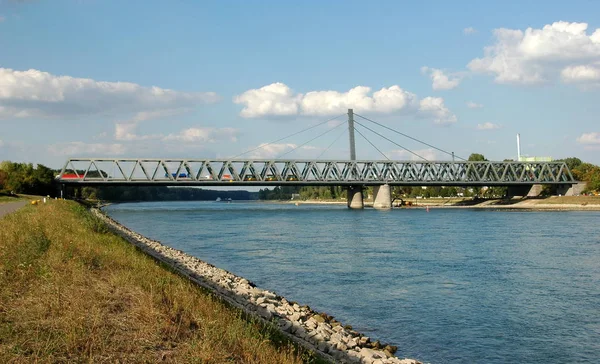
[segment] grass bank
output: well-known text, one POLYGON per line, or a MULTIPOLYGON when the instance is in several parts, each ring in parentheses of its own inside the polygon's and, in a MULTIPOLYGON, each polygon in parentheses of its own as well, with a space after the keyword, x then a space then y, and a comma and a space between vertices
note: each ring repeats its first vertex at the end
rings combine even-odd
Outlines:
POLYGON ((24 198, 14 195, 16 196, 10 195, 0 194, 0 203, 14 202, 17 201, 21 200, 24 198))
POLYGON ((83 207, 72 201, 54 201, 36 206, 29 205, 14 213, 0 219, 0 362, 63 362, 67 361, 140 362, 280 363, 298 363, 316 360, 312 353, 297 350, 274 329, 247 318, 239 311, 224 304, 212 295, 172 272, 110 232, 83 207))

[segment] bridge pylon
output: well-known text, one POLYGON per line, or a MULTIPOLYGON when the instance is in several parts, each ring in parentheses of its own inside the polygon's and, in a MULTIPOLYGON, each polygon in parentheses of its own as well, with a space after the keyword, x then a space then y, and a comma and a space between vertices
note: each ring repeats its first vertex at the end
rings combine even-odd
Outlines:
MULTIPOLYGON (((347 204, 348 208, 355 209, 364 209, 363 194, 363 185, 352 185, 347 188, 347 204)), ((353 109, 348 109, 348 126, 349 134, 350 156, 351 161, 356 161, 355 141, 354 122, 354 118, 353 109)), ((352 173, 354 178, 357 172, 354 168, 352 173)))
MULTIPOLYGON (((374 200, 373 207, 376 209, 391 209, 392 205, 391 190, 388 184, 374 186, 374 200)), ((353 185, 348 187, 347 192, 347 207, 353 209, 360 209, 364 208, 363 195, 363 185, 353 185)), ((355 162, 356 158, 354 125, 354 116, 353 109, 348 109, 348 125, 349 133, 350 155, 350 160, 355 162)), ((352 176, 356 179, 358 171, 353 168, 352 176)))

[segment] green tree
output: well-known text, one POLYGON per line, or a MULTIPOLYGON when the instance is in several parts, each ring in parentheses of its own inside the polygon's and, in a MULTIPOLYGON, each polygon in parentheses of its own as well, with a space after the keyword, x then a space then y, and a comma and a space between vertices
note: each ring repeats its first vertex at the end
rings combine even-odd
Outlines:
POLYGON ((473 153, 468 157, 468 161, 487 161, 487 160, 484 156, 484 155, 477 153, 473 153))
POLYGON ((556 161, 562 161, 566 163, 568 168, 572 171, 575 169, 576 169, 582 165, 583 163, 579 158, 573 157, 563 159, 559 160, 556 161))

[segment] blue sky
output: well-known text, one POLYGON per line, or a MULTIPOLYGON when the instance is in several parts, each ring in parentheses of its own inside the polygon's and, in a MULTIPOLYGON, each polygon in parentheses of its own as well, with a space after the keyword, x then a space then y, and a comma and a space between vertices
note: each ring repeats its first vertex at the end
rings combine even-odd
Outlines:
MULTIPOLYGON (((600 34, 599 1, 504 1, 491 4, 479 1, 361 1, 85 1, 0 1, 0 160, 27 161, 59 168, 68 157, 142 157, 229 158, 345 112, 349 109, 390 127, 463 157, 477 151, 494 160, 516 157, 515 134, 521 133, 523 153, 531 156, 576 157, 600 165, 600 34)), ((349 158, 348 139, 341 127, 305 146, 301 144, 337 125, 342 119, 244 155, 255 158, 272 158, 298 147, 285 158, 349 158)), ((413 159, 413 155, 362 128, 362 132, 390 159, 413 159)), ((394 134, 384 133, 387 137, 429 159, 450 159, 447 155, 394 134)), ((358 159, 384 158, 357 134, 358 159)))

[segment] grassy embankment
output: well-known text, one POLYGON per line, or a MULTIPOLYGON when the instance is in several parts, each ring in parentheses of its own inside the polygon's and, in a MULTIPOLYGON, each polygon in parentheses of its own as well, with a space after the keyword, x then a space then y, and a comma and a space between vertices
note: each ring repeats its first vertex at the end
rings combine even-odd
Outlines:
POLYGON ((7 195, 0 194, 0 203, 15 202, 23 199, 23 198, 19 196, 15 196, 7 195))
POLYGON ((246 317, 239 311, 225 305, 216 298, 140 252, 120 238, 112 234, 82 206, 68 201, 52 201, 46 204, 26 207, 0 219, 0 362, 61 362, 65 361, 138 362, 172 361, 191 362, 297 363, 314 360, 313 354, 303 351, 299 353, 272 328, 246 317))

